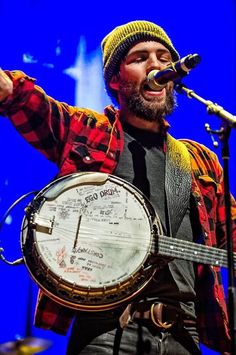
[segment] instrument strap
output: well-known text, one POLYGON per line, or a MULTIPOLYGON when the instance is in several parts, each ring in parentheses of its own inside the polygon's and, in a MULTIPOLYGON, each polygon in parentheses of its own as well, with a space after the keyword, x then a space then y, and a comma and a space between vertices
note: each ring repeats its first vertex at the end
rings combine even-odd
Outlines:
POLYGON ((189 205, 191 189, 191 168, 190 155, 185 145, 181 142, 173 138, 171 135, 167 134, 167 147, 166 156, 165 179, 165 188, 166 194, 167 208, 169 227, 170 236, 173 237, 175 236, 186 213, 187 209, 189 205))

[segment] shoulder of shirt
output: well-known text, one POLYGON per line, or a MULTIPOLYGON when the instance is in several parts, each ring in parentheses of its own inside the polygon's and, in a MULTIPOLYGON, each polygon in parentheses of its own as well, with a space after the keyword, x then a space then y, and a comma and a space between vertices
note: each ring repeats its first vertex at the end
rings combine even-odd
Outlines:
POLYGON ((195 176, 204 175, 209 175, 215 179, 213 180, 220 182, 220 180, 222 176, 222 168, 219 162, 217 155, 211 150, 204 145, 198 142, 188 139, 179 139, 179 141, 183 143, 185 145, 189 152, 191 157, 192 165, 194 172, 195 176))
POLYGON ((179 139, 177 140, 185 144, 188 150, 194 153, 198 153, 197 154, 201 153, 206 154, 212 157, 213 158, 218 156, 210 149, 203 144, 200 143, 193 140, 187 139, 179 139))

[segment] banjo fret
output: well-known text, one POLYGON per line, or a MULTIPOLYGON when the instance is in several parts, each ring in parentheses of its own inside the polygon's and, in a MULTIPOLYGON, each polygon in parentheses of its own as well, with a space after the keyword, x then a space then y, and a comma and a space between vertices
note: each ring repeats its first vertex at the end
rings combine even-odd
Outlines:
MULTIPOLYGON (((217 266, 227 267, 227 252, 224 250, 195 243, 186 241, 180 239, 170 238, 166 236, 160 235, 158 237, 158 254, 165 256, 178 258, 194 262, 199 263, 217 266)), ((236 253, 234 253, 234 267, 236 270, 236 253)))

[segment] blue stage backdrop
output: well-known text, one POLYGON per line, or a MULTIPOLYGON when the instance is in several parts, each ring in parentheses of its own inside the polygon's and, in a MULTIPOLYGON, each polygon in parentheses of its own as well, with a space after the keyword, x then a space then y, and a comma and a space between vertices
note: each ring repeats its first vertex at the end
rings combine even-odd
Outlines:
MULTIPOLYGON (((182 81, 199 95, 221 105, 231 113, 236 114, 236 78, 235 74, 236 52, 236 21, 235 2, 228 0, 221 2, 200 0, 196 1, 141 2, 127 1, 110 2, 102 1, 94 3, 68 0, 61 5, 56 1, 34 0, 24 0, 18 1, 0 0, 1 41, 0 50, 0 66, 4 69, 19 69, 37 79, 37 84, 43 87, 48 94, 61 101, 82 107, 88 107, 101 111, 110 101, 106 95, 102 78, 100 42, 107 33, 116 26, 135 19, 146 19, 157 23, 165 28, 182 57, 191 53, 198 53, 202 59, 201 63, 182 81)), ((10 205, 21 196, 30 191, 39 190, 49 183, 57 173, 57 168, 27 144, 17 133, 5 117, 0 118, 0 156, 1 164, 0 187, 0 211, 2 217, 10 205)), ((50 332, 37 329, 32 325, 37 291, 37 287, 31 279, 25 266, 9 266, 0 261, 1 283, 1 321, 0 344, 29 335, 52 340, 52 346, 43 353, 50 355, 65 354, 67 338, 50 332)), ((170 119, 171 127, 170 133, 177 138, 187 138, 199 141, 214 150, 211 138, 205 130, 204 126, 206 122, 216 129, 220 128, 221 120, 215 116, 208 115, 205 105, 178 93, 178 107, 170 119)), ((18 204, 11 212, 2 227, 0 238, 5 257, 10 261, 22 256, 19 243, 21 222, 24 215, 24 209, 30 198, 18 204)), ((236 189, 235 179, 236 171, 236 133, 232 130, 230 138, 230 178, 231 190, 235 195, 236 189)), ((221 143, 215 151, 221 161, 221 143)), ((216 354, 203 346, 203 354, 216 354)), ((227 277, 224 269, 225 286, 227 287, 227 277)))

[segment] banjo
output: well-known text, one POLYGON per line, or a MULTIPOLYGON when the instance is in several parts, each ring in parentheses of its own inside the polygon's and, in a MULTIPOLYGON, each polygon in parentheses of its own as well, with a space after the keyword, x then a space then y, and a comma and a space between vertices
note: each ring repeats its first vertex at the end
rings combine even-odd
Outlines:
POLYGON ((122 179, 109 174, 88 172, 68 175, 55 180, 38 193, 28 206, 22 223, 21 236, 21 247, 24 261, 33 279, 46 295, 55 301, 65 306, 78 310, 95 311, 112 309, 121 304, 134 298, 142 291, 152 278, 158 267, 157 254, 164 257, 174 257, 196 262, 227 267, 227 256, 226 251, 164 236, 159 218, 149 200, 134 186, 122 179))

